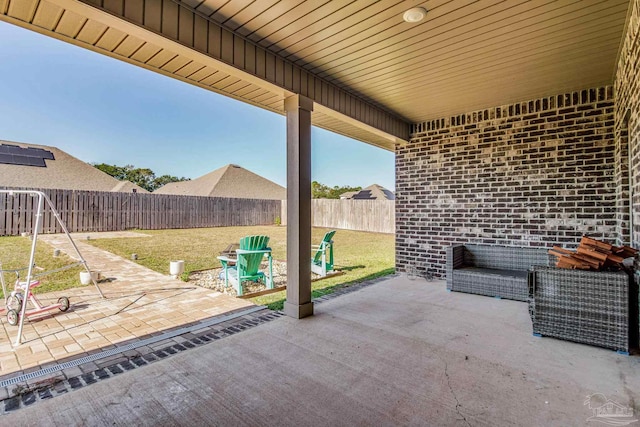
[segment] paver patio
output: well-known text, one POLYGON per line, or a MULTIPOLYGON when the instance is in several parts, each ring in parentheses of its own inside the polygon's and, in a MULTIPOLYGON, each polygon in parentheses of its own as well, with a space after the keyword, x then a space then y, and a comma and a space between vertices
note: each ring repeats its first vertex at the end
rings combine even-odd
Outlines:
MULTIPOLYGON (((192 285, 155 272, 135 263, 87 244, 80 238, 119 237, 125 237, 133 233, 85 233, 75 236, 74 240, 91 269, 101 271, 102 277, 112 279, 98 284, 107 298, 102 299, 93 285, 39 295, 39 300, 44 304, 55 302, 61 295, 69 296, 72 308, 67 312, 53 311, 24 321, 23 343, 17 347, 13 346, 18 330, 18 326, 10 326, 3 315, 0 330, 0 380, 74 358, 84 356, 117 346, 187 324, 191 324, 227 312, 253 306, 250 302, 192 285)), ((75 254, 65 235, 40 235, 39 239, 48 243, 74 258, 75 254)))

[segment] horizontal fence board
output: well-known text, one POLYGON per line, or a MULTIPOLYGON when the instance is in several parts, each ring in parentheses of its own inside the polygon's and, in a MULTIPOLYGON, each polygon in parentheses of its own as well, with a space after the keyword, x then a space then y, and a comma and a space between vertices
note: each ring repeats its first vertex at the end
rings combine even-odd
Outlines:
MULTIPOLYGON (((395 234, 395 202, 387 200, 319 199, 312 199, 312 226, 319 227, 386 233, 395 234)), ((282 224, 286 226, 286 201, 282 201, 282 224)))
MULTIPOLYGON (((47 189, 28 189, 45 193, 50 199, 69 232, 118 231, 133 229, 168 229, 234 226, 267 225, 274 224, 277 218, 282 217, 280 200, 243 199, 134 193, 47 189)), ((9 195, 2 193, 0 197, 0 236, 32 233, 37 209, 37 198, 26 194, 9 195)), ((40 233, 60 233, 64 231, 46 203, 40 233)), ((20 188, 0 188, 4 190, 24 190, 20 188)))

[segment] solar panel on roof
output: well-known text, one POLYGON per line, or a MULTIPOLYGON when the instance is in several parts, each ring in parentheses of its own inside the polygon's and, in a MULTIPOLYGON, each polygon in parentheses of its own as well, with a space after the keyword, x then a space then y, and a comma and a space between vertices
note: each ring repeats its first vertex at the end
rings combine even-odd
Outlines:
POLYGON ((24 152, 20 155, 23 155, 33 157, 37 157, 50 160, 54 160, 55 159, 53 153, 49 151, 42 149, 29 147, 24 150, 29 150, 24 152))
POLYGON ((45 159, 54 160, 53 152, 37 148, 25 148, 14 145, 6 144, 2 144, 0 147, 0 163, 15 165, 41 167, 46 167, 45 159))
POLYGON ((16 155, 14 155, 13 158, 15 164, 17 164, 29 166, 33 166, 32 161, 34 158, 26 156, 16 155))
POLYGON ((46 167, 44 159, 40 158, 25 156, 14 155, 8 154, 2 154, 0 158, 0 163, 8 164, 13 165, 23 166, 46 167))
POLYGON ((354 194, 353 199, 371 199, 372 197, 372 192, 369 190, 362 190, 355 195, 354 194))
POLYGON ((23 157, 23 162, 25 165, 41 167, 46 167, 46 164, 43 158, 38 157, 22 156, 20 157, 23 157))
POLYGON ((54 154, 52 152, 44 150, 40 150, 42 151, 41 158, 48 160, 55 160, 54 154))
POLYGON ((24 148, 22 153, 20 154, 26 156, 33 157, 37 157, 42 158, 43 156, 43 151, 45 150, 29 147, 25 148, 24 148))
POLYGON ((9 144, 2 144, 0 147, 1 150, 6 153, 12 153, 12 151, 16 148, 21 148, 17 146, 9 144))
POLYGON ((9 146, 8 147, 8 153, 11 154, 19 154, 23 151, 22 147, 11 145, 9 146))

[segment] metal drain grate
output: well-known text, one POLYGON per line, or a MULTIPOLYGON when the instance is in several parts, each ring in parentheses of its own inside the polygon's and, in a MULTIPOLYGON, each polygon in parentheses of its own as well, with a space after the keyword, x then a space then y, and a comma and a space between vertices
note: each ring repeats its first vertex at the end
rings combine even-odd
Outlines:
POLYGON ((0 387, 5 387, 46 375, 59 371, 81 365, 86 363, 115 355, 138 347, 145 346, 203 328, 208 327, 244 316, 267 308, 264 306, 255 306, 241 312, 214 318, 208 320, 194 325, 172 331, 143 340, 124 345, 116 348, 87 356, 32 372, 7 379, 0 382, 0 387))

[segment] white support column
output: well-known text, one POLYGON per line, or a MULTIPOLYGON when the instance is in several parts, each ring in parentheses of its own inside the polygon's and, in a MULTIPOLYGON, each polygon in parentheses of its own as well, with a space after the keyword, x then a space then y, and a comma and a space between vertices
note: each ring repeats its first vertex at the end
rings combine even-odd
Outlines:
POLYGON ((287 278, 286 301, 284 305, 284 311, 286 315, 299 319, 313 315, 313 304, 311 300, 311 113, 313 109, 313 101, 303 96, 295 95, 285 99, 285 105, 287 124, 287 278))

